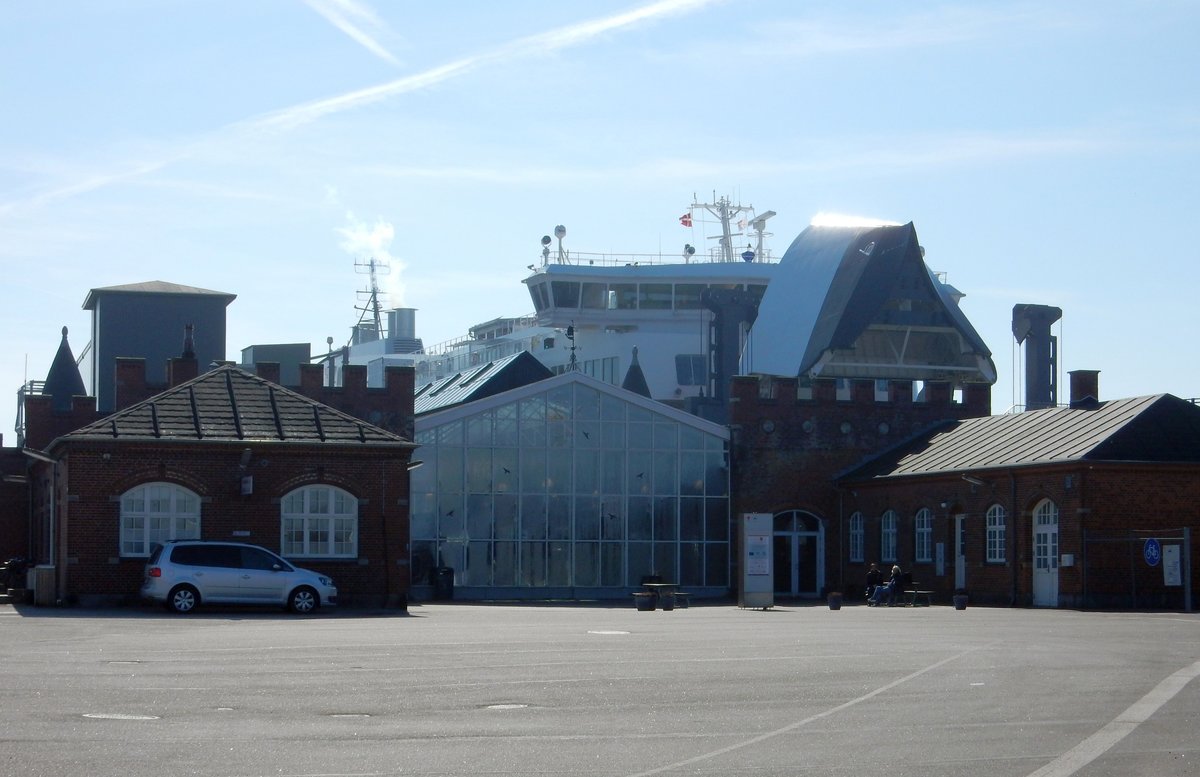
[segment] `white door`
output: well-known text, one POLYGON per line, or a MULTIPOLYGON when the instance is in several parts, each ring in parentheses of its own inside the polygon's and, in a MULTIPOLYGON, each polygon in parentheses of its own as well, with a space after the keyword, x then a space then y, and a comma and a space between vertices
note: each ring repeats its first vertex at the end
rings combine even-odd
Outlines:
POLYGON ((955 519, 955 589, 966 589, 966 516, 956 514, 955 519))
POLYGON ((1034 566, 1033 575, 1033 605, 1037 607, 1058 607, 1058 568, 1059 552, 1058 548, 1059 518, 1057 507, 1053 502, 1046 500, 1039 504, 1034 512, 1033 521, 1034 566))

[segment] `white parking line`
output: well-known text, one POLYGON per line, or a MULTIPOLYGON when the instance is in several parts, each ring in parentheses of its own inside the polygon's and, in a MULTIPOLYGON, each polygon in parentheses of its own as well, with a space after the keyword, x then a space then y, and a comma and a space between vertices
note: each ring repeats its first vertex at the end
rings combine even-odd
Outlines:
POLYGON ((903 684, 974 652, 992 647, 992 645, 986 645, 965 650, 878 688, 868 693, 822 712, 792 723, 779 729, 756 736, 741 742, 650 770, 629 775, 626 777, 643 777, 673 770, 707 760, 747 747, 752 746, 772 738, 782 735, 860 704, 903 684))
POLYGON ((1045 766, 1031 773, 1028 777, 1069 777, 1110 749, 1149 718, 1167 702, 1175 696, 1192 680, 1200 675, 1200 660, 1167 677, 1148 693, 1120 714, 1112 721, 1076 746, 1045 766))

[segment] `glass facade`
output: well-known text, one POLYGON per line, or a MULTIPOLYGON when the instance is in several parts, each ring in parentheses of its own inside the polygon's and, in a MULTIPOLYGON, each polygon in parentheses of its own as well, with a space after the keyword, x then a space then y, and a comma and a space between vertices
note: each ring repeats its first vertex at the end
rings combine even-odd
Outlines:
POLYGON ((411 564, 413 585, 427 584, 436 567, 453 567, 456 586, 502 589, 613 589, 614 596, 652 574, 686 586, 729 587, 729 489, 725 439, 667 413, 657 412, 617 389, 602 390, 577 373, 570 379, 553 379, 548 387, 502 404, 477 403, 479 411, 440 423, 418 424, 416 458, 425 463, 411 473, 411 564))

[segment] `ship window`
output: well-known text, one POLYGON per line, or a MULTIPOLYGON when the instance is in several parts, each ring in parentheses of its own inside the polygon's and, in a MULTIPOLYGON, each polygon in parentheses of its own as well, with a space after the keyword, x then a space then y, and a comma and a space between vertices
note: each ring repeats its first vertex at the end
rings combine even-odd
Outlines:
POLYGON ((670 284, 641 284, 639 298, 639 306, 641 309, 670 310, 672 303, 672 288, 670 284))
POLYGON ((676 354, 675 359, 677 382, 680 386, 691 386, 702 385, 706 384, 705 365, 705 357, 701 354, 676 354))
POLYGON ((704 284, 679 284, 675 286, 675 309, 679 310, 702 309, 701 298, 702 293, 705 288, 704 284))
POLYGON ((607 285, 603 283, 590 283, 584 282, 582 286, 581 307, 585 309, 602 310, 608 308, 608 302, 607 285))
POLYGON ((612 284, 610 287, 610 300, 609 305, 610 309, 632 310, 637 308, 637 284, 612 284))
POLYGON ((536 310, 540 312, 546 310, 549 306, 549 300, 545 283, 539 283, 530 285, 530 293, 536 310))
POLYGON ((553 301, 556 307, 575 309, 579 307, 580 289, 580 285, 578 282, 556 281, 551 283, 552 289, 553 301))

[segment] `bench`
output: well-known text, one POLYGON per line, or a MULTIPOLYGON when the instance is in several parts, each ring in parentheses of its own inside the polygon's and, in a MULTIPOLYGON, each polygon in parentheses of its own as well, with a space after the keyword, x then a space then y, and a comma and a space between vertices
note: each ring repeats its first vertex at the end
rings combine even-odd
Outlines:
POLYGON ((913 588, 904 590, 903 593, 907 599, 907 606, 915 607, 918 606, 931 606, 933 591, 913 588), (918 604, 918 600, 923 600, 923 604, 918 604))

